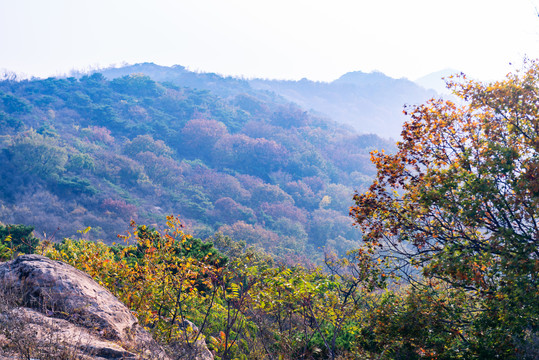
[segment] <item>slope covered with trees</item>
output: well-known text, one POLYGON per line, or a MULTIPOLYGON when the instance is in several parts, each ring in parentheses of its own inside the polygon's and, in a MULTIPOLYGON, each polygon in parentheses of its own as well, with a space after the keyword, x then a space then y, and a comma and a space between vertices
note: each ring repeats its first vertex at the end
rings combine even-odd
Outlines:
MULTIPOLYGON (((428 90, 413 82, 406 79, 394 79, 379 72, 365 73, 358 71, 348 73, 331 82, 317 82, 305 79, 299 81, 258 79, 241 79, 221 76, 211 73, 198 73, 190 71, 181 66, 164 67, 149 62, 121 67, 101 70, 104 76, 111 79, 138 73, 144 73, 156 81, 166 81, 179 85, 204 90, 209 90, 218 95, 226 97, 242 94, 248 94, 280 103, 292 102, 307 110, 328 116, 339 123, 350 127, 362 134, 374 134, 386 138, 398 139, 406 117, 402 113, 403 104, 413 105, 422 103, 437 95, 433 90, 428 90)), ((439 82, 443 84, 439 77, 439 82)))
POLYGON ((373 149, 392 148, 391 143, 373 135, 359 135, 326 119, 314 116, 291 104, 242 93, 224 98, 210 92, 155 82, 145 75, 137 74, 108 80, 99 73, 77 78, 14 81, 0 82, 0 126, 1 132, 0 179, 2 183, 0 215, 2 222, 34 225, 38 234, 59 239, 91 225, 90 237, 114 241, 114 234, 124 230, 131 218, 151 224, 159 223, 167 213, 181 214, 183 221, 195 235, 204 238, 218 231, 260 246, 280 256, 302 256, 319 247, 328 246, 342 252, 356 246, 361 234, 352 228, 348 214, 353 191, 362 187, 374 173, 369 153, 373 149))

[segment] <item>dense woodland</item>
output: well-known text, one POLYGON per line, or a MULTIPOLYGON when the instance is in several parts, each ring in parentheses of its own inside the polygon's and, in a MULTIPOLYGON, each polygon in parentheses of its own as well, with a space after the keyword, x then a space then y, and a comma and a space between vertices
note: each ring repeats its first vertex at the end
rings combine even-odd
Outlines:
POLYGON ((39 226, 81 227, 78 235, 60 242, 34 238, 31 226, 0 226, 0 257, 5 261, 20 252, 33 252, 68 262, 91 275, 127 305, 150 332, 173 355, 178 344, 188 349, 202 339, 219 359, 539 359, 539 102, 539 64, 530 61, 522 71, 510 74, 504 82, 483 84, 460 77, 450 84, 460 104, 438 98, 405 110, 409 117, 396 148, 374 135, 359 135, 294 107, 247 95, 222 98, 133 75, 109 81, 97 74, 77 79, 53 79, 2 83, 2 129, 7 129, 3 137, 2 184, 6 184, 1 219, 39 226), (131 229, 111 245, 109 235, 131 218, 131 229), (313 266, 308 253, 325 244, 320 266, 313 266), (183 216, 161 219, 162 213, 171 210, 183 216), (354 188, 350 209, 344 197, 354 188), (91 241, 92 232, 107 242, 91 241), (198 326, 180 327, 186 319, 198 326))
POLYGON ((261 247, 281 257, 316 257, 321 247, 330 247, 342 253, 357 246, 361 234, 352 228, 348 213, 354 190, 364 188, 374 174, 369 152, 375 149, 391 149, 393 144, 374 135, 360 135, 326 119, 313 116, 285 101, 275 102, 261 92, 259 96, 243 94, 223 98, 205 91, 156 82, 140 73, 110 80, 97 73, 77 78, 0 82, 1 170, 0 218, 6 223, 21 223, 34 225, 38 234, 59 240, 91 225, 90 238, 113 242, 117 233, 125 231, 130 219, 150 224, 159 224, 166 214, 180 214, 189 231, 202 239, 219 232, 261 247))

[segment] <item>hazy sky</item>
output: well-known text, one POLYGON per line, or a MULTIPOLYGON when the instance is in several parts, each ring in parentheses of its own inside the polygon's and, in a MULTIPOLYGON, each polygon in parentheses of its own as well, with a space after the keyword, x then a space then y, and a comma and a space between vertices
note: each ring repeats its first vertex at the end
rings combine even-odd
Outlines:
POLYGON ((162 65, 180 64, 190 69, 251 77, 299 79, 305 77, 315 80, 330 81, 349 71, 381 71, 393 77, 407 77, 412 79, 449 67, 483 79, 499 78, 512 69, 508 63, 521 64, 525 55, 531 58, 539 57, 539 20, 535 8, 539 6, 539 0, 299 0, 88 0, 0 0, 0 68, 31 76, 47 76, 65 73, 71 70, 122 63, 153 62, 162 65))

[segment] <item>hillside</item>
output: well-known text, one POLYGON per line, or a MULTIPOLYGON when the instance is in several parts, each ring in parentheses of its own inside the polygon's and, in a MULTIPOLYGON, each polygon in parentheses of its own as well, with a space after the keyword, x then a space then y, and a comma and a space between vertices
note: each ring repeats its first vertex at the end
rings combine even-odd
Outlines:
POLYGON ((211 91, 219 96, 228 97, 244 93, 281 103, 292 102, 307 110, 326 116, 363 134, 375 134, 382 137, 398 139, 405 119, 402 111, 405 104, 412 105, 422 103, 438 94, 433 90, 428 90, 413 82, 406 79, 394 79, 378 72, 369 73, 351 72, 332 82, 316 82, 305 79, 298 81, 255 79, 248 80, 221 76, 211 73, 198 73, 190 71, 181 66, 164 67, 149 62, 122 67, 101 70, 104 76, 111 79, 132 74, 142 73, 150 76, 153 80, 170 82, 176 85, 211 91))
POLYGON ((398 139, 404 122, 406 118, 402 112, 404 105, 417 105, 437 95, 434 91, 425 89, 406 79, 393 79, 378 72, 364 73, 358 71, 345 74, 331 83, 315 82, 305 79, 298 81, 252 80, 250 83, 253 88, 275 92, 288 100, 298 104, 302 107, 326 114, 334 120, 350 126, 360 133, 366 134, 371 133, 388 138, 398 139))
MULTIPOLYGON (((231 80, 230 95, 225 98, 209 91, 156 82, 145 75, 132 75, 109 80, 97 73, 79 78, 12 81, 0 82, 1 169, 0 222, 35 225, 38 235, 59 240, 91 225, 89 237, 115 241, 114 235, 125 230, 131 218, 141 223, 158 224, 168 213, 180 214, 189 231, 202 238, 212 235, 217 231, 259 246, 281 257, 316 257, 317 248, 327 246, 342 252, 357 245, 361 233, 352 227, 348 213, 352 193, 369 182, 374 172, 369 153, 372 149, 391 149, 393 144, 374 135, 361 135, 326 119, 309 114, 295 105, 261 96, 239 92, 237 80, 231 80)), ((219 78, 224 90, 228 80, 219 78)))
POLYGON ((461 73, 461 72, 454 69, 445 69, 428 74, 413 81, 423 87, 427 89, 432 89, 446 97, 451 94, 450 90, 447 88, 445 79, 449 79, 450 76, 461 73))
POLYGON ((486 84, 466 80, 455 94, 462 107, 439 98, 414 109, 397 146, 374 135, 362 135, 289 104, 252 93, 221 97, 212 92, 156 82, 141 73, 108 80, 101 74, 72 78, 0 83, 0 180, 2 185, 0 220, 35 225, 47 240, 74 234, 79 238, 55 242, 37 240, 29 226, 0 226, 0 263, 26 252, 36 252, 0 266, 0 341, 0 355, 56 359, 57 350, 97 350, 121 356, 151 343, 176 358, 200 350, 222 360, 241 359, 538 359, 539 317, 538 206, 538 119, 539 65, 533 62, 525 73, 508 76, 506 81, 486 84), (106 289, 126 306, 109 297, 114 308, 126 315, 127 333, 108 331, 94 299, 106 289), (93 336, 92 347, 72 342, 68 329, 93 336), (140 347, 131 343, 134 323, 146 330, 140 347), (61 302, 69 291, 47 291, 72 288, 80 297, 61 302), (110 244, 118 231, 130 244, 110 244), (369 164, 369 149, 388 149, 371 157, 377 171, 369 164), (351 217, 364 234, 360 244, 358 230, 350 227, 351 217), (322 264, 321 246, 346 254, 325 253, 322 264), (348 217, 352 188, 358 189, 348 217), (34 327, 52 321, 59 326, 34 327), (56 283, 50 272, 62 273, 56 283), (102 236, 109 244, 91 240, 102 236), (69 274, 86 279, 82 284, 69 274))
MULTIPOLYGON (((141 63, 139 64, 129 65, 117 68, 105 68, 98 71, 110 80, 134 74, 144 74, 148 76, 153 80, 159 82, 166 82, 174 84, 178 86, 201 90, 209 90, 214 94, 223 97, 234 96, 241 93, 252 93, 253 90, 247 80, 231 77, 224 77, 214 73, 199 73, 191 71, 180 65, 176 65, 169 67, 157 65, 153 63, 141 63)), ((74 77, 80 77, 88 74, 83 73, 74 73, 74 77)), ((261 96, 260 92, 256 95, 261 96)))

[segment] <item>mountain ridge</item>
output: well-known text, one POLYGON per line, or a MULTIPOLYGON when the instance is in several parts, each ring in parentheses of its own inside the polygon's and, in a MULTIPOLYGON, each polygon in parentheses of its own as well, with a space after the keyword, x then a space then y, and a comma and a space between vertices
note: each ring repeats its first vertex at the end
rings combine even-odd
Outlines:
POLYGON ((353 128, 361 133, 367 134, 371 133, 387 138, 399 139, 402 126, 406 118, 402 113, 404 105, 420 104, 437 95, 436 91, 426 89, 407 79, 395 79, 387 76, 380 72, 365 73, 358 71, 350 72, 331 82, 320 82, 304 79, 297 81, 289 80, 246 79, 209 73, 199 73, 190 71, 180 65, 169 67, 161 66, 151 63, 143 63, 123 67, 98 70, 109 79, 136 73, 144 73, 156 81, 168 81, 178 85, 207 90, 226 97, 245 93, 258 96, 263 96, 273 101, 285 103, 289 101, 297 104, 301 107, 353 128))

